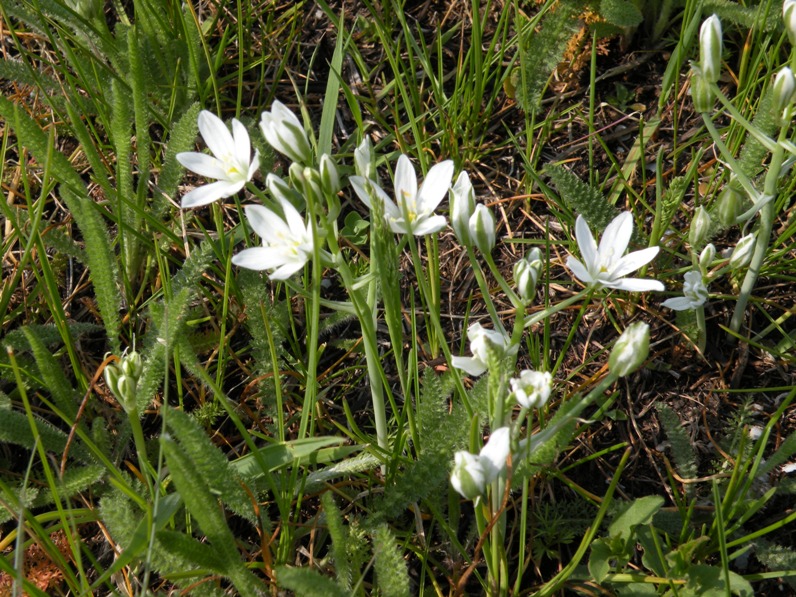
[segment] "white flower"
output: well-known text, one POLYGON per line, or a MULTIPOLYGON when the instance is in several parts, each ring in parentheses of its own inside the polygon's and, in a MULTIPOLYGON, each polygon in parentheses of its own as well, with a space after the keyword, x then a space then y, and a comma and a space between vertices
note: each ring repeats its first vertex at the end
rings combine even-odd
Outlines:
POLYGON ((510 429, 506 426, 493 431, 487 443, 477 455, 464 451, 460 451, 455 454, 455 462, 451 477, 451 483, 455 490, 467 499, 475 499, 483 494, 487 486, 493 482, 504 470, 510 451, 510 429))
POLYGON ((701 272, 692 270, 684 274, 683 296, 668 299, 662 303, 662 306, 678 311, 691 309, 695 309, 704 305, 708 297, 708 292, 703 280, 701 272))
POLYGON ((269 277, 275 280, 285 280, 304 266, 313 254, 313 240, 311 226, 305 223, 297 210, 287 201, 279 200, 284 215, 284 219, 266 207, 258 205, 246 205, 244 209, 249 223, 256 234, 262 238, 264 246, 245 249, 232 258, 232 262, 238 266, 255 270, 273 270, 269 277))
POLYGON ((578 216, 575 228, 577 242, 585 264, 573 257, 568 258, 567 265, 578 279, 588 285, 596 288, 603 287, 632 291, 664 290, 664 286, 661 282, 654 280, 623 277, 648 263, 657 255, 660 247, 651 247, 622 256, 628 246, 632 234, 633 222, 630 212, 623 212, 606 227, 598 247, 583 216, 578 216))
POLYGON ((197 187, 182 197, 181 208, 190 208, 206 205, 219 199, 229 197, 240 191, 252 177, 259 166, 259 152, 255 151, 254 157, 250 159, 251 147, 249 135, 243 124, 236 119, 232 118, 232 135, 222 120, 210 112, 203 109, 198 116, 198 126, 202 137, 214 156, 193 152, 183 152, 176 155, 178 162, 186 168, 205 177, 217 179, 217 182, 197 187))
POLYGON ((265 111, 261 114, 260 127, 268 143, 275 149, 295 162, 304 164, 310 161, 312 152, 306 133, 300 121, 292 111, 276 99, 272 105, 271 112, 265 111))
POLYGON ((349 180, 360 199, 372 210, 371 193, 382 202, 387 222, 393 232, 404 234, 410 233, 421 236, 440 231, 447 223, 445 216, 437 215, 433 212, 445 196, 450 188, 453 171, 453 161, 447 160, 435 165, 430 169, 422 186, 418 189, 418 181, 413 167, 407 155, 401 155, 398 160, 395 173, 394 187, 396 202, 392 201, 386 193, 374 181, 358 176, 352 176, 349 180))
POLYGON ((543 372, 531 370, 523 370, 520 374, 519 378, 514 378, 510 379, 510 384, 514 395, 518 404, 522 407, 527 409, 534 408, 540 408, 545 405, 549 398, 552 388, 552 375, 548 372, 543 372))
POLYGON ((700 29, 700 64, 703 76, 711 83, 716 83, 719 78, 721 70, 722 36, 722 28, 718 16, 714 14, 704 21, 700 29))
MULTIPOLYGON (((468 328, 467 335, 470 342, 470 347, 473 357, 452 357, 452 366, 463 370, 473 376, 479 376, 487 370, 489 349, 506 353, 510 340, 505 331, 489 330, 482 327, 478 322, 468 328)), ((514 345, 509 351, 514 354, 519 348, 514 345)))
POLYGON ((773 88, 774 102, 776 107, 775 109, 777 116, 782 116, 784 109, 792 104, 796 87, 796 79, 791 69, 787 66, 780 69, 776 74, 774 79, 773 88))
POLYGON ((470 237, 469 226, 469 221, 475 210, 476 203, 474 190, 467 171, 462 171, 457 178, 455 183, 452 188, 452 197, 450 203, 450 208, 451 224, 458 240, 464 245, 468 245, 472 242, 470 237))

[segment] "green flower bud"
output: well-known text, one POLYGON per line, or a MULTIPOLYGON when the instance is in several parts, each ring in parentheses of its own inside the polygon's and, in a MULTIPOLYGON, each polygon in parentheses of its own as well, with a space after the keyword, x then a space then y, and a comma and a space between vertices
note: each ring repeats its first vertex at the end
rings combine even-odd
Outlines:
POLYGON ((620 377, 628 375, 638 369, 644 362, 648 356, 650 335, 648 323, 637 322, 630 325, 622 334, 615 344, 609 358, 609 370, 620 377))
POLYGON ((496 233, 494 217, 489 209, 483 204, 477 205, 473 214, 469 220, 469 231, 470 237, 478 249, 485 254, 490 254, 495 245, 496 239, 496 233))
POLYGON ((796 92, 796 79, 791 69, 787 66, 780 69, 775 76, 773 85, 774 107, 776 117, 781 118, 785 109, 793 103, 794 95, 796 92))
POLYGON ((369 180, 373 180, 374 182, 378 182, 375 164, 373 157, 372 145, 369 137, 365 136, 363 140, 354 152, 355 167, 357 175, 369 180))
POLYGON ((796 0, 785 0, 783 4, 783 19, 786 31, 790 41, 791 45, 796 46, 796 0))
POLYGON ((730 257, 729 265, 732 270, 737 270, 746 267, 750 262, 753 254, 755 243, 755 237, 754 232, 745 236, 739 240, 730 257))
POLYGON ((689 242, 693 250, 697 250, 708 240, 711 224, 711 219, 709 214, 704 207, 700 206, 696 208, 689 232, 689 242))
POLYGON ((712 111, 715 99, 709 83, 698 68, 694 67, 692 70, 692 74, 690 86, 690 92, 695 110, 700 113, 707 113, 712 111))
POLYGON ((712 83, 718 82, 721 71, 722 33, 721 23, 718 17, 714 14, 703 22, 700 31, 700 65, 702 73, 706 80, 712 83))
POLYGON ((118 380, 118 392, 116 396, 124 410, 129 413, 136 408, 137 381, 131 377, 125 375, 121 375, 118 380))
POLYGON ((743 195, 741 191, 736 188, 735 184, 731 182, 722 190, 718 199, 717 212, 718 219, 722 226, 729 227, 735 224, 737 219, 743 195))
POLYGON ((450 203, 450 210, 451 224, 459 242, 466 246, 470 245, 472 241, 470 237, 469 226, 469 221, 475 210, 476 204, 475 193, 468 174, 466 171, 462 171, 457 178, 455 183, 452 188, 452 195, 450 203))
POLYGON ((136 380, 140 377, 143 370, 143 363, 140 354, 134 351, 122 358, 121 365, 121 369, 123 374, 136 380))
POLYGON ((106 383, 109 389, 114 396, 118 396, 118 382, 121 372, 117 366, 110 362, 104 369, 103 374, 106 383))
POLYGON ((716 250, 714 245, 710 243, 703 249, 699 257, 699 267, 703 276, 703 277, 707 277, 707 273, 710 268, 711 267, 716 255, 716 250))
POLYGON ((542 267, 541 251, 535 247, 527 253, 525 257, 516 262, 513 268, 513 276, 518 295, 526 303, 532 301, 535 295, 535 290, 542 267))
POLYGON ((322 183, 322 187, 325 194, 330 195, 336 195, 341 189, 340 181, 338 171, 334 160, 327 154, 323 154, 320 159, 320 175, 322 183))

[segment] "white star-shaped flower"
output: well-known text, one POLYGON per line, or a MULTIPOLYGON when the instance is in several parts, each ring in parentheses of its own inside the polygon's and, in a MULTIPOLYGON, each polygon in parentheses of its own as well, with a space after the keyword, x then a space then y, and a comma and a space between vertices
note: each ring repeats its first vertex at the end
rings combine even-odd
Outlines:
POLYGON ((303 267, 313 255, 313 237, 310 225, 305 223, 298 211, 287 200, 278 200, 284 214, 284 219, 268 208, 258 205, 246 205, 244 209, 249 223, 256 234, 262 238, 264 246, 245 249, 232 258, 232 263, 238 266, 259 271, 266 270, 273 270, 268 276, 275 280, 285 280, 303 267))
POLYGON ((372 180, 359 176, 353 176, 349 179, 357 195, 372 210, 371 194, 383 203, 385 217, 391 230, 396 233, 423 236, 440 230, 446 226, 446 217, 433 213, 450 189, 454 166, 452 161, 448 160, 432 166, 419 190, 417 176, 407 155, 401 155, 397 162, 394 182, 395 202, 389 198, 386 192, 372 180))
POLYGON ((683 296, 668 299, 662 303, 662 306, 678 311, 698 308, 704 304, 708 297, 708 290, 704 283, 702 275, 699 271, 691 270, 684 275, 683 296))
POLYGON ((202 110, 198 118, 198 126, 202 137, 213 156, 196 152, 183 152, 176 155, 178 162, 186 168, 205 177, 217 179, 216 182, 197 187, 182 197, 181 208, 192 208, 206 205, 219 199, 229 197, 240 191, 251 178, 259 167, 259 152, 256 150, 252 159, 250 138, 246 129, 241 122, 232 118, 232 134, 222 120, 209 111, 202 110))
POLYGON ((596 242, 583 216, 578 216, 575 227, 576 239, 584 262, 572 257, 568 257, 567 264, 577 278, 589 286, 596 288, 604 287, 629 291, 639 291, 664 290, 664 284, 655 280, 624 277, 650 262, 658 253, 660 247, 652 247, 624 255, 632 236, 633 222, 631 212, 623 212, 606 227, 598 248, 596 242))

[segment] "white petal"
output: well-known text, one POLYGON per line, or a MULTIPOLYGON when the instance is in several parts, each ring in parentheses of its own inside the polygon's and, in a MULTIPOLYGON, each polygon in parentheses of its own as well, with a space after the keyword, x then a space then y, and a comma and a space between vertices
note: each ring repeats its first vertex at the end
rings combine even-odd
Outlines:
POLYGON ((285 222, 275 213, 264 206, 254 204, 243 206, 248 222, 257 235, 268 243, 272 242, 277 239, 289 236, 290 231, 285 222))
POLYGON ((506 465, 506 461, 510 452, 510 429, 506 426, 493 431, 487 443, 481 450, 479 456, 488 463, 486 482, 490 483, 495 480, 506 465))
POLYGON ((175 156, 178 162, 184 167, 191 171, 207 178, 222 179, 227 179, 227 173, 222 163, 215 157, 205 154, 194 152, 182 152, 175 156))
POLYGON ((573 257, 569 257, 567 260, 567 267, 572 271, 576 278, 588 285, 593 283, 594 279, 584 265, 580 261, 573 257))
MULTIPOLYGON (((597 245, 585 219, 580 214, 576 220, 575 228, 576 240, 585 263, 585 268, 589 270, 595 267, 598 261, 597 250, 597 245)), ((585 280, 578 275, 579 279, 585 280)))
POLYGON ((367 187, 373 183, 360 176, 350 176, 349 181, 354 189, 355 192, 360 199, 368 208, 372 210, 372 205, 369 192, 367 187))
POLYGON ((617 279, 635 271, 652 261, 659 252, 659 247, 656 246, 627 254, 616 262, 610 274, 613 279, 617 279))
POLYGON ((259 271, 270 269, 283 265, 285 261, 285 257, 284 253, 281 249, 272 247, 251 247, 243 250, 232 257, 232 263, 237 266, 259 271))
POLYGON ((399 158, 396 168, 394 184, 395 200, 397 205, 403 205, 407 201, 415 201, 417 193, 417 178, 413 167, 410 160, 406 155, 402 154, 399 158))
POLYGON ((622 212, 608 225, 602 235, 598 250, 599 254, 603 258, 608 255, 613 255, 613 260, 618 260, 627 248, 632 234, 633 224, 632 216, 630 212, 622 212))
POLYGON ((678 311, 687 310, 692 308, 690 300, 685 297, 676 297, 668 299, 662 303, 662 306, 670 309, 678 311))
POLYGON ((207 205, 219 199, 228 197, 242 189, 243 183, 231 183, 227 181, 218 181, 213 183, 197 187, 182 197, 181 202, 181 208, 186 209, 207 205))
POLYGON ((242 167, 250 163, 251 155, 251 145, 248 132, 244 125, 234 117, 232 120, 232 133, 235 151, 234 155, 238 163, 242 167))
POLYGON ((285 280, 291 277, 295 273, 304 267, 306 260, 294 260, 281 266, 269 275, 269 278, 273 280, 285 280))
POLYGON ((296 239, 302 236, 306 233, 307 227, 303 219, 295 207, 289 202, 284 200, 280 200, 280 204, 284 213, 286 222, 290 230, 291 235, 296 239))
POLYGON ((482 375, 486 370, 486 366, 479 360, 469 357, 463 357, 453 356, 452 358, 451 365, 457 369, 461 369, 470 375, 476 377, 482 375))
POLYGON ((286 106, 278 100, 274 100, 271 112, 277 120, 291 123, 298 128, 301 129, 302 125, 297 116, 286 106))
POLYGON ((255 150, 254 155, 248 169, 246 179, 247 181, 251 180, 257 170, 258 170, 260 162, 260 157, 259 150, 255 150))
POLYGON ((418 211, 422 213, 429 213, 434 211, 450 189, 454 166, 452 160, 447 160, 433 166, 429 171, 420 189, 418 199, 418 211))
POLYGON ((604 281, 602 282, 605 287, 634 292, 659 291, 665 290, 664 284, 656 280, 635 278, 622 278, 622 279, 608 282, 604 281))
POLYGON ((234 149, 235 145, 231 133, 223 121, 214 114, 204 109, 198 117, 198 123, 200 132, 207 146, 216 157, 222 158, 228 154, 234 154, 234 149))
POLYGON ((417 236, 421 236, 440 231, 447 225, 447 219, 443 216, 438 215, 422 219, 419 223, 414 226, 412 230, 413 234, 417 236))

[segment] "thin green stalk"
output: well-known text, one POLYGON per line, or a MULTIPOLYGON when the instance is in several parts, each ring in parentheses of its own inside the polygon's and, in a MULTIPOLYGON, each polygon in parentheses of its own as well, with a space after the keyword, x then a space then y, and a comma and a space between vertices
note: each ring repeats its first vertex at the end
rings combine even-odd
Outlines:
MULTIPOLYGON (((738 300, 730 324, 730 333, 727 338, 730 343, 735 343, 735 336, 740 330, 747 304, 754 289, 767 253, 775 217, 775 206, 773 200, 768 200, 760 211, 760 220, 753 255, 740 289, 738 300)), ((764 185, 764 197, 775 197, 777 193, 777 184, 785 154, 784 149, 779 143, 772 154, 764 185)), ((787 127, 782 127, 780 134, 780 141, 784 138, 787 132, 787 127)))

